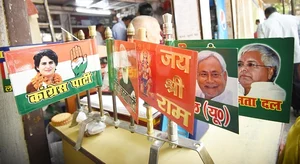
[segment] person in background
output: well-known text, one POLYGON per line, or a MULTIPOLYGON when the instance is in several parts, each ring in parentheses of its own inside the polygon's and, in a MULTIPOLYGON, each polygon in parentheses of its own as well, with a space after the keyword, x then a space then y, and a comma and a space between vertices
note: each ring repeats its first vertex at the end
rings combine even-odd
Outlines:
POLYGON ((280 150, 278 159, 277 164, 299 164, 300 162, 300 117, 298 117, 295 122, 292 126, 289 131, 286 139, 286 143, 280 145, 280 150))
POLYGON ((139 6, 137 15, 144 16, 142 15, 146 16, 150 16, 154 18, 155 18, 156 21, 153 20, 153 23, 154 21, 156 25, 157 24, 158 23, 160 27, 160 33, 162 40, 161 38, 159 43, 162 44, 165 42, 163 41, 164 35, 162 29, 162 24, 160 24, 158 20, 152 15, 154 15, 154 11, 153 10, 152 5, 146 2, 145 3, 141 3, 139 6), (155 22, 157 21, 157 23, 155 22))
POLYGON ((258 19, 257 18, 255 24, 258 26, 260 24, 260 20, 258 19))
POLYGON ((112 29, 113 37, 116 40, 121 40, 126 41, 127 39, 127 28, 129 24, 134 17, 133 15, 128 15, 130 16, 123 17, 122 20, 115 24, 112 29))
POLYGON ((254 34, 254 38, 258 38, 257 30, 260 23, 260 20, 258 19, 256 19, 255 23, 257 26, 257 28, 254 34))
POLYGON ((101 24, 97 24, 96 27, 97 34, 96 35, 97 44, 100 45, 104 45, 105 41, 104 43, 105 37, 105 33, 104 35, 105 29, 104 25, 100 23, 101 24))
POLYGON ((289 37, 293 37, 294 39, 294 72, 293 85, 292 102, 292 106, 296 115, 299 114, 300 108, 300 54, 299 35, 300 35, 299 31, 300 27, 300 20, 298 17, 290 15, 283 15, 277 12, 276 8, 272 7, 267 7, 269 8, 266 8, 264 12, 265 12, 266 19, 258 28, 258 37, 261 38, 268 38, 289 37))
POLYGON ((138 31, 138 29, 143 28, 146 30, 146 36, 144 41, 147 41, 153 43, 160 44, 162 39, 160 26, 156 19, 150 16, 139 16, 135 18, 134 18, 132 22, 133 25, 136 32, 134 36, 134 39, 140 40, 142 37, 138 31))
POLYGON ((161 31, 160 25, 159 24, 157 20, 153 17, 152 18, 153 13, 153 9, 151 5, 148 3, 141 3, 139 6, 138 12, 137 14, 138 16, 133 19, 132 22, 133 25, 136 32, 134 36, 134 39, 140 40, 142 37, 138 31, 140 28, 144 28, 146 31, 146 37, 144 41, 147 41, 153 43, 160 44, 162 40, 161 31))
POLYGON ((153 9, 151 5, 151 4, 144 2, 146 3, 141 3, 139 6, 137 15, 144 15, 153 16, 153 9))

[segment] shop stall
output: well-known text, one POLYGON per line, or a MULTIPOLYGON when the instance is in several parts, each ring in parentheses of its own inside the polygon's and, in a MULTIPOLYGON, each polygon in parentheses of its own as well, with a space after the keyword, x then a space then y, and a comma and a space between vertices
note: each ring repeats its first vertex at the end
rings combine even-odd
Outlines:
MULTIPOLYGON (((194 40, 184 40, 188 35, 179 35, 183 39, 173 40, 173 20, 172 15, 166 13, 163 17, 164 45, 146 42, 141 38, 145 38, 147 32, 143 29, 134 29, 130 24, 127 33, 128 41, 113 40, 109 26, 106 30, 106 46, 97 46, 95 38, 95 26, 89 26, 90 39, 78 38, 83 40, 29 47, 17 50, 7 49, 4 53, 5 59, 0 66, 5 75, 9 76, 20 116, 26 114, 54 103, 75 96, 69 104, 75 104, 72 113, 68 112, 59 114, 53 117, 49 123, 50 129, 62 138, 63 151, 65 163, 276 163, 281 138, 282 124, 289 122, 292 82, 293 44, 293 38, 218 40, 199 40, 205 29, 201 28, 186 30, 182 32, 196 31, 194 40), (266 59, 275 60, 271 63, 249 60, 247 56, 261 55, 259 51, 268 52, 266 59), (258 69, 262 74, 265 70, 265 81, 251 81, 258 69), (107 57, 108 70, 102 74, 100 60, 103 55, 107 57), (133 39, 134 32, 138 32, 143 36, 138 40, 133 39), (167 124, 163 125, 159 120, 164 117, 168 119, 167 124), (105 77, 108 83, 108 90, 103 90, 105 77), (188 136, 181 135, 178 129, 184 130, 188 136), (249 88, 252 83, 259 86, 249 88), (160 126, 167 126, 165 132, 160 126), (250 69, 254 72, 247 74, 250 69), (196 134, 199 138, 193 138, 196 134)), ((177 26, 177 33, 182 30, 177 26)), ((81 36, 85 36, 81 30, 81 36)))

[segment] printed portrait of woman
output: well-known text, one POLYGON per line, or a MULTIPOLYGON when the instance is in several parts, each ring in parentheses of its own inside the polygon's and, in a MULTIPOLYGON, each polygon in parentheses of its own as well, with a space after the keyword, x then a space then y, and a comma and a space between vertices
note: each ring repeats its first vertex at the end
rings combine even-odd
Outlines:
POLYGON ((62 79, 60 75, 56 73, 55 73, 57 65, 58 65, 58 57, 56 53, 53 50, 49 49, 44 49, 46 50, 42 50, 36 54, 33 58, 34 62, 34 67, 37 72, 36 76, 35 76, 27 86, 26 88, 26 92, 29 93, 37 91, 42 87, 46 87, 46 86, 51 84, 55 85, 61 83, 62 79))

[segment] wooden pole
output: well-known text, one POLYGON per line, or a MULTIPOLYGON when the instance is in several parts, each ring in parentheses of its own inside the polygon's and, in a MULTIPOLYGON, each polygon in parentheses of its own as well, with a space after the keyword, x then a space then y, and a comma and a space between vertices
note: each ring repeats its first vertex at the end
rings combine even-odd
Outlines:
MULTIPOLYGON (((23 122, 25 139, 27 144, 27 148, 29 157, 30 164, 51 164, 49 150, 45 130, 43 112, 40 108, 40 110, 36 110, 23 116, 23 122)), ((7 22, 8 34, 11 46, 24 45, 32 43, 31 39, 30 28, 28 21, 28 17, 26 5, 25 1, 15 0, 5 0, 4 3, 5 13, 7 22)), ((1 108, 8 108, 10 103, 17 103, 13 100, 8 103, 4 103, 1 108)), ((8 110, 12 110, 17 111, 17 108, 7 109, 8 110)), ((18 161, 17 163, 22 163, 22 161, 18 161)), ((9 117, 15 117, 13 116, 6 116, 9 117)), ((16 131, 19 129, 13 129, 16 131)), ((10 161, 9 163, 14 163, 10 161)))
MULTIPOLYGON (((29 160, 28 153, 25 140, 24 139, 24 131, 23 127, 22 118, 18 113, 17 107, 16 105, 14 96, 12 92, 8 93, 4 93, 2 81, 2 76, 0 76, 0 102, 1 106, 0 111, 0 135, 1 133, 0 140, 1 150, 6 150, 0 152, 1 163, 19 163, 21 160, 23 164, 29 164, 29 160)), ((0 0, 0 47, 7 46, 9 45, 7 25, 4 11, 3 0, 0 0)))

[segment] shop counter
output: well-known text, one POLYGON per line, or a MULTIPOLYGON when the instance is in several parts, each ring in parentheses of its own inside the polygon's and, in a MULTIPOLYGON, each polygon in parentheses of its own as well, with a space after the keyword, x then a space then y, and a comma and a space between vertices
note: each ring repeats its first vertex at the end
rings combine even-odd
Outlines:
MULTIPOLYGON (((240 134, 236 134, 211 125, 200 141, 204 143, 208 152, 216 164, 239 164, 276 163, 276 162, 281 135, 282 123, 268 121, 249 118, 240 116, 240 134)), ((69 128, 69 125, 57 127, 50 126, 54 131, 61 136, 63 140, 64 158, 66 164, 81 163, 97 163, 120 164, 148 164, 151 142, 147 140, 147 137, 118 128, 117 130, 112 126, 107 126, 104 132, 94 136, 84 137, 81 149, 77 151, 73 148, 75 144, 79 130, 79 125, 69 128)), ((168 144, 165 143, 159 152, 159 164, 182 164, 180 163, 197 164, 202 163, 201 159, 195 151, 183 148, 170 149, 168 144)))

